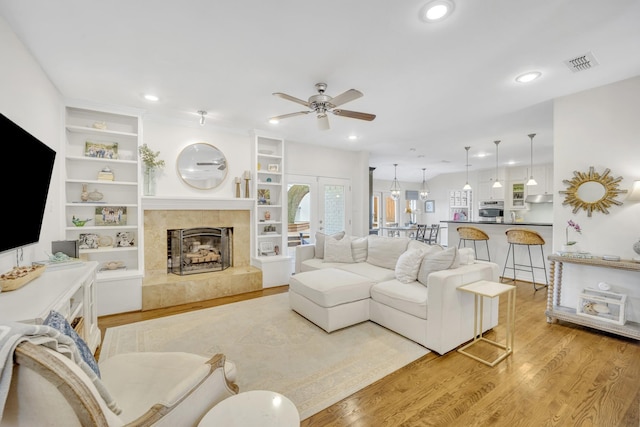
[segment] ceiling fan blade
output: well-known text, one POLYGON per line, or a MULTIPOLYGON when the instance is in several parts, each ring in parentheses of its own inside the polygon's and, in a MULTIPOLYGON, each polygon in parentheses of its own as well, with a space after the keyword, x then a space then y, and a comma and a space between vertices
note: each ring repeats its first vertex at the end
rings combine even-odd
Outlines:
POLYGON ((337 110, 330 111, 334 114, 339 116, 353 118, 362 120, 371 121, 375 119, 376 115, 372 114, 353 111, 337 109, 337 110))
POLYGON ((349 89, 349 90, 337 96, 332 98, 329 102, 334 108, 348 102, 354 100, 363 96, 363 93, 357 90, 353 89, 349 89))
POLYGON ((317 122, 319 130, 328 130, 330 129, 329 122, 328 118, 326 114, 321 114, 323 115, 318 115, 318 119, 317 122))
POLYGON ((310 108, 310 106, 309 102, 303 100, 283 93, 275 92, 277 93, 273 93, 273 95, 284 99, 292 101, 305 106, 310 108))
POLYGON ((270 118, 270 120, 279 120, 283 119, 300 115, 305 115, 310 113, 313 111, 301 111, 299 112, 291 113, 278 116, 270 118))

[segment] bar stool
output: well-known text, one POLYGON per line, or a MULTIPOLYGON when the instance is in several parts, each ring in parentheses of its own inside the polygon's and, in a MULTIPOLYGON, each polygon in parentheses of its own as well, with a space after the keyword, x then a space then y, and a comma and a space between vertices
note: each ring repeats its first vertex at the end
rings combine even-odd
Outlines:
POLYGON ((482 230, 476 227, 470 226, 461 226, 457 228, 460 239, 458 247, 459 248, 463 246, 466 247, 466 241, 472 241, 473 243, 474 250, 476 254, 476 259, 483 259, 478 257, 478 253, 476 245, 476 241, 485 241, 487 252, 487 257, 486 261, 491 261, 490 256, 488 244, 489 236, 482 230))
POLYGON ((502 277, 504 280, 506 269, 513 270, 513 281, 516 282, 516 271, 523 271, 531 273, 534 290, 534 292, 548 286, 546 266, 544 260, 543 246, 545 241, 540 234, 532 230, 524 228, 510 228, 505 231, 509 245, 508 251, 503 270, 502 277), (516 263, 515 254, 515 245, 519 245, 526 246, 529 260, 529 265, 516 263), (541 251, 542 266, 534 266, 531 254, 531 246, 539 246, 541 251), (536 286, 534 269, 544 270, 545 285, 536 286), (512 266, 509 268, 509 257, 511 254, 512 266))

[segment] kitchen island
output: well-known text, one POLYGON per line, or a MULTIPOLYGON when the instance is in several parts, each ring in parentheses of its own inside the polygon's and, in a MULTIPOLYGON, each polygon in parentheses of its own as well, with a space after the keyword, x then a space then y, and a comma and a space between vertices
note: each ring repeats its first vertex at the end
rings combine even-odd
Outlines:
MULTIPOLYGON (((499 223, 483 221, 451 221, 440 221, 448 226, 448 246, 458 246, 460 242, 457 228, 464 225, 477 227, 486 233, 489 237, 488 245, 491 261, 499 264, 499 274, 503 272, 509 246, 506 236, 506 230, 510 228, 527 228, 540 234, 545 241, 543 248, 544 253, 543 257, 538 246, 531 248, 532 261, 534 266, 547 265, 547 280, 549 276, 549 265, 546 257, 552 254, 553 223, 521 222, 503 222, 499 223)), ((527 247, 522 245, 516 245, 516 260, 518 264, 529 264, 527 247)), ((478 258, 486 258, 486 247, 484 242, 477 242, 478 258)), ((523 271, 517 271, 517 279, 531 282, 531 274, 523 271)), ((544 274, 543 270, 535 269, 536 283, 544 283, 543 278, 544 274)), ((513 277, 513 270, 508 270, 504 273, 509 277, 513 277)), ((473 247, 473 242, 467 241, 467 247, 473 247)), ((511 258, 508 264, 512 265, 511 258)))

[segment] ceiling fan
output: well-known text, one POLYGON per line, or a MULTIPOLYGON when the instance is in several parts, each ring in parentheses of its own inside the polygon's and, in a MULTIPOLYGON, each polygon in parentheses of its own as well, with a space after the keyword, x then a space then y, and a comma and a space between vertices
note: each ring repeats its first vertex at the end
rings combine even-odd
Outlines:
POLYGON ((326 130, 330 129, 327 113, 331 113, 338 116, 363 120, 370 121, 374 120, 376 116, 372 114, 340 109, 335 109, 339 106, 363 96, 363 93, 354 89, 350 89, 335 97, 324 94, 327 87, 327 83, 317 83, 315 86, 319 94, 310 96, 307 101, 279 92, 273 93, 275 96, 298 103, 310 109, 309 111, 303 111, 272 117, 269 121, 278 121, 282 119, 305 114, 316 113, 318 126, 320 130, 326 130))

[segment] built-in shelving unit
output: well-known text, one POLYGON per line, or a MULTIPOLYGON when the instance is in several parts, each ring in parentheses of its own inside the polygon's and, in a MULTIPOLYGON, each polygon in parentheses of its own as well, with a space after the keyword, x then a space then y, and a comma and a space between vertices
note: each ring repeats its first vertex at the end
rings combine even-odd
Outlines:
POLYGON ((66 267, 50 267, 40 276, 21 288, 8 292, 3 292, 0 301, 0 319, 33 324, 42 324, 52 309, 66 318, 80 336, 84 339, 91 350, 95 352, 101 341, 101 333, 97 323, 96 290, 95 283, 98 264, 94 261, 66 267))
POLYGON ((287 254, 288 229, 287 224, 287 190, 284 173, 285 145, 282 139, 256 134, 253 149, 254 166, 252 195, 255 199, 253 228, 254 232, 254 239, 252 263, 263 271, 263 287, 278 286, 288 283, 290 258, 287 254))
POLYGON ((140 202, 140 170, 138 156, 138 146, 142 143, 140 115, 82 107, 68 104, 65 108, 64 180, 63 193, 65 210, 64 219, 65 239, 80 241, 80 259, 98 262, 97 279, 101 303, 99 309, 100 315, 137 309, 141 298, 142 262, 141 240, 143 235, 140 202), (75 225, 72 219, 89 220, 82 226, 75 225), (105 265, 112 262, 117 262, 117 268, 109 269, 105 265))
POLYGON ((457 220, 464 221, 473 219, 474 212, 473 207, 473 190, 451 190, 449 193, 449 220, 457 220))

